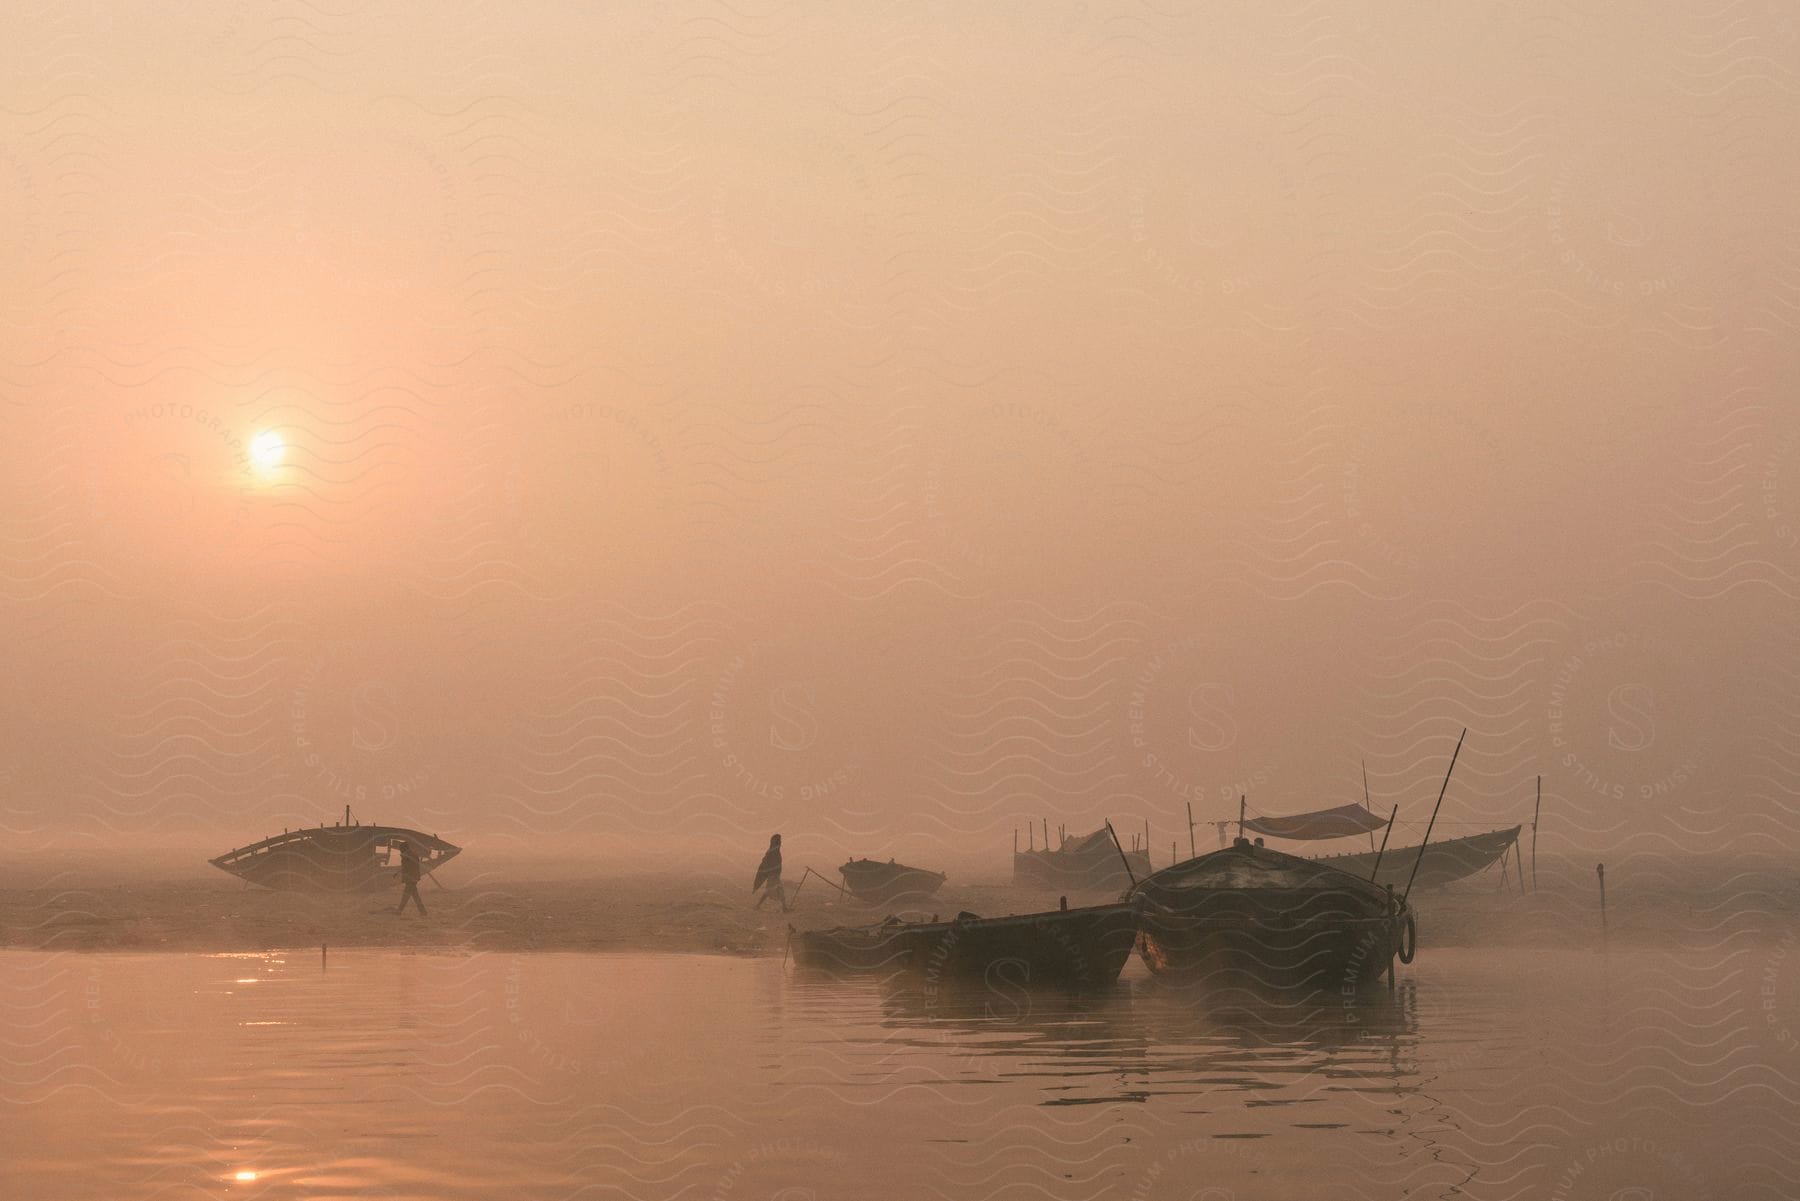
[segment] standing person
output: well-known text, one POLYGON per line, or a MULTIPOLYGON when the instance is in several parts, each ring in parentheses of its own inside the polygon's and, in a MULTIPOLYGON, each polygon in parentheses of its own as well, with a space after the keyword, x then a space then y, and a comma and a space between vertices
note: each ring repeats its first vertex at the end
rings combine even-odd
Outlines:
POLYGON ((401 856, 401 878, 403 882, 403 891, 396 914, 403 914, 409 899, 416 904, 421 917, 427 916, 418 887, 420 876, 420 862, 416 851, 408 840, 397 840, 395 844, 401 856))
POLYGON ((757 901, 755 908, 759 909, 772 896, 779 902, 784 912, 792 912, 787 902, 782 881, 781 837, 778 833, 771 836, 769 847, 759 865, 752 887, 753 893, 762 890, 763 894, 757 901))

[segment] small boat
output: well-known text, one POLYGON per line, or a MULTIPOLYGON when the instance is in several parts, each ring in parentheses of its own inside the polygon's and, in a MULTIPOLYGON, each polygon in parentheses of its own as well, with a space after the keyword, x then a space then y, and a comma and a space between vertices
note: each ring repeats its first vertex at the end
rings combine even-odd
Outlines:
POLYGON ((870 904, 889 904, 897 901, 923 899, 937 892, 947 880, 946 874, 899 864, 891 859, 885 863, 868 859, 851 859, 839 869, 847 891, 857 899, 870 904))
POLYGON ((1127 902, 986 919, 965 911, 950 921, 904 922, 892 917, 881 923, 793 933, 797 961, 806 966, 828 970, 908 972, 929 980, 987 979, 994 970, 1005 970, 1011 983, 1079 991, 1101 990, 1113 986, 1135 944, 1138 920, 1136 903, 1127 902))
POLYGON ((1434 842, 1427 846, 1390 847, 1384 852, 1361 852, 1319 857, 1315 860, 1376 883, 1404 888, 1413 875, 1414 863, 1418 865, 1415 887, 1434 888, 1473 876, 1505 857, 1516 845, 1522 827, 1516 825, 1510 828, 1434 842))
POLYGON ((1139 849, 1124 851, 1118 845, 1111 830, 1104 826, 1088 835, 1063 839, 1058 849, 1034 849, 1014 852, 1013 882, 1016 886, 1047 889, 1062 892, 1092 890, 1118 891, 1151 874, 1152 868, 1147 850, 1139 849))
POLYGON ((210 859, 211 864, 251 883, 276 890, 357 891, 398 887, 401 857, 396 843, 406 841, 418 855, 422 877, 429 875, 461 852, 461 848, 428 833, 408 828, 352 823, 347 812, 345 823, 288 831, 210 859))
POLYGON ((1156 872, 1131 891, 1142 906, 1138 950, 1151 973, 1214 987, 1243 987, 1252 991, 1352 990, 1391 970, 1395 955, 1410 963, 1417 945, 1412 911, 1387 889, 1315 861, 1260 847, 1240 837, 1229 847, 1156 872))

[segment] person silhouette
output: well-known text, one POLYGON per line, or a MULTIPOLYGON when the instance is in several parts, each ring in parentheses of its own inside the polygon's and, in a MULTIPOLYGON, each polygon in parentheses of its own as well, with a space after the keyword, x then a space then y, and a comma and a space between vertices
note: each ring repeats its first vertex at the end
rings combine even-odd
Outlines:
POLYGON ((396 911, 397 915, 403 914, 409 899, 416 904, 421 918, 427 915, 418 887, 420 878, 420 862, 416 851, 408 840, 396 840, 395 845, 401 857, 400 868, 403 890, 399 905, 396 911))
POLYGON ((773 896, 779 903, 784 912, 792 912, 788 905, 782 880, 781 836, 777 833, 771 836, 770 844, 758 867, 752 887, 753 892, 762 891, 762 895, 754 907, 758 909, 773 896))

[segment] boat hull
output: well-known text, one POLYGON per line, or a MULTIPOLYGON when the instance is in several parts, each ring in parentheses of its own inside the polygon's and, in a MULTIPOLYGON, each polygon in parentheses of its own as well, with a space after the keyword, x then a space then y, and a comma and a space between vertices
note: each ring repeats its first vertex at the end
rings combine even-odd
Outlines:
POLYGON ((1367 880, 1380 861, 1373 883, 1394 886, 1398 891, 1407 887, 1416 861, 1418 869, 1415 888, 1435 888, 1470 877, 1486 869, 1501 858, 1516 843, 1521 827, 1507 829, 1434 843, 1425 846, 1421 857, 1421 847, 1388 848, 1385 853, 1366 852, 1320 857, 1314 860, 1367 880))
POLYGON ((1131 904, 1118 904, 987 919, 966 916, 950 922, 920 923, 887 922, 878 925, 803 932, 795 936, 797 958, 803 965, 829 971, 874 971, 912 974, 927 980, 991 980, 1003 975, 1010 983, 1075 991, 1092 991, 1112 987, 1131 953, 1137 936, 1137 907, 1131 904))
POLYGON ((904 865, 864 860, 851 860, 839 868, 846 888, 857 900, 870 904, 887 904, 908 900, 922 900, 936 893, 946 881, 946 875, 904 865))
POLYGON ((1231 847, 1164 869, 1133 890, 1142 907, 1138 951, 1152 974, 1206 987, 1285 993, 1358 989, 1390 970, 1404 936, 1411 937, 1411 919, 1405 905, 1396 903, 1391 891, 1318 862, 1251 845, 1241 838, 1231 847))
POLYGON ((369 825, 319 827, 287 832, 209 860, 215 866, 258 886, 285 891, 351 892, 397 889, 401 871, 394 843, 404 838, 418 854, 422 874, 429 874, 460 853, 461 848, 424 832, 405 828, 369 825))
POLYGON ((1138 947, 1142 960, 1153 974, 1209 989, 1241 989, 1258 993, 1360 989, 1388 972, 1401 943, 1403 917, 1399 915, 1284 922, 1241 917, 1213 918, 1146 910, 1141 923, 1138 947))

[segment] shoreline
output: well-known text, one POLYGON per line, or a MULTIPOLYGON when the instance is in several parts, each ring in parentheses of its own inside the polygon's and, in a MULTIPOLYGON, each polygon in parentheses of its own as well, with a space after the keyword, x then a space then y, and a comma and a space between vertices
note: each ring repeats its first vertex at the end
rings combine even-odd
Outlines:
MULTIPOLYGON (((223 880, 178 880, 104 886, 0 889, 0 949, 96 952, 173 951, 223 953, 318 947, 339 948, 388 947, 463 953, 482 951, 609 952, 654 951, 751 957, 782 954, 790 924, 796 930, 880 921, 892 911, 906 918, 947 917, 964 910, 987 916, 1055 910, 1060 894, 997 884, 948 885, 922 903, 903 907, 867 906, 813 886, 799 891, 792 914, 756 909, 744 882, 687 877, 639 877, 607 879, 521 880, 482 879, 423 891, 429 916, 394 914, 398 895, 274 892, 223 880)), ((1800 922, 1800 891, 1776 881, 1737 881, 1701 892, 1624 892, 1609 904, 1605 935, 1611 945, 1684 944, 1718 946, 1725 940, 1779 938, 1800 922)), ((1453 888, 1415 895, 1421 946, 1526 946, 1600 948, 1601 924, 1596 900, 1584 890, 1557 887, 1529 895, 1453 888)), ((1070 894, 1071 906, 1109 902, 1115 893, 1070 894)))

